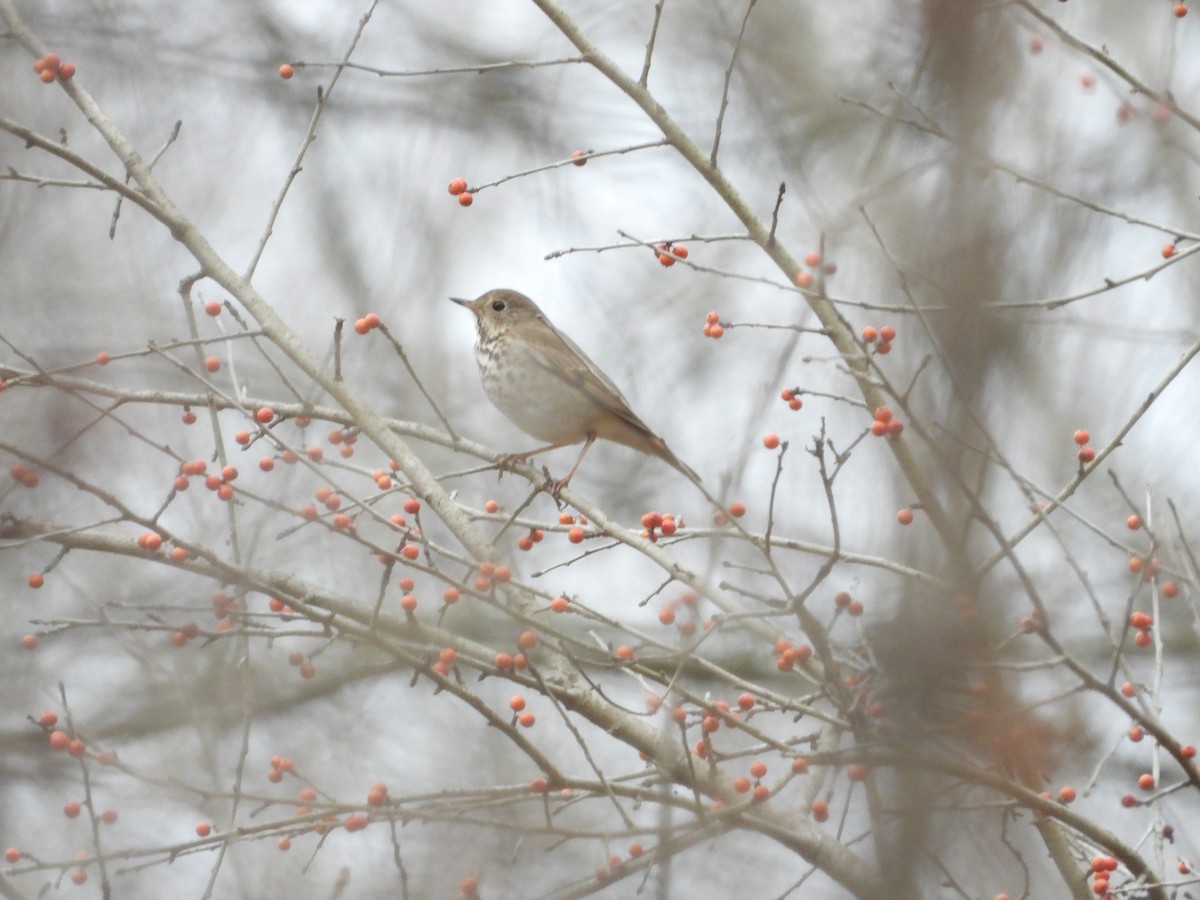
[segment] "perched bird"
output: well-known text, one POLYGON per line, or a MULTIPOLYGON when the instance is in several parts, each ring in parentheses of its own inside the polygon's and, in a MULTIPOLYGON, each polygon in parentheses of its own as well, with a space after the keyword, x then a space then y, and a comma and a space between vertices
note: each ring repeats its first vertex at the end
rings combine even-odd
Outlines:
POLYGON ((584 446, 566 478, 552 485, 555 494, 568 484, 596 438, 610 440, 660 458, 695 482, 700 480, 631 409, 617 387, 571 339, 557 330, 531 299, 513 290, 496 288, 473 300, 450 298, 475 313, 478 334, 475 355, 484 389, 492 403, 523 431, 549 445, 506 458, 524 461, 537 454, 584 441, 584 446))

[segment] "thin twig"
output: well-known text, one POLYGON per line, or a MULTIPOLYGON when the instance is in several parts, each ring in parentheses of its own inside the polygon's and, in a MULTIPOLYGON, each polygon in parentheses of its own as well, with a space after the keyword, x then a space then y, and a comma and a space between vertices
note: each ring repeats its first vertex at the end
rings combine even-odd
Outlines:
POLYGON ((648 78, 658 30, 664 6, 666 0, 658 0, 655 5, 654 12, 654 18, 649 39, 646 46, 642 70, 637 83, 646 88, 648 82, 648 78))
POLYGON ((341 63, 337 64, 334 74, 327 87, 318 90, 318 99, 299 150, 279 192, 273 203, 257 247, 243 275, 245 282, 251 281, 274 229, 275 224, 290 188, 302 169, 302 164, 309 148, 315 140, 317 125, 337 83, 346 68, 380 0, 371 0, 369 7, 360 18, 357 29, 348 46, 341 63))
POLYGON ((757 0, 749 0, 725 75, 719 112, 716 123, 712 148, 709 163, 713 168, 717 167, 717 162, 725 115, 729 104, 729 94, 732 77, 736 62, 741 49, 748 21, 757 0))
POLYGON ((780 182, 775 204, 772 213, 770 229, 768 235, 768 244, 774 244, 776 239, 776 233, 779 220, 779 215, 785 192, 786 192, 786 182, 780 182))

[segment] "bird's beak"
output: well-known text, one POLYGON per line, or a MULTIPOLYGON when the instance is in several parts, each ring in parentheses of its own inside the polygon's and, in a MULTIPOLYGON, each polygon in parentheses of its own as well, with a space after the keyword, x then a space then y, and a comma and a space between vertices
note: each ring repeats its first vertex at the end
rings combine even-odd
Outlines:
POLYGON ((450 297, 451 301, 463 306, 470 308, 474 301, 468 299, 458 298, 454 297, 450 297))

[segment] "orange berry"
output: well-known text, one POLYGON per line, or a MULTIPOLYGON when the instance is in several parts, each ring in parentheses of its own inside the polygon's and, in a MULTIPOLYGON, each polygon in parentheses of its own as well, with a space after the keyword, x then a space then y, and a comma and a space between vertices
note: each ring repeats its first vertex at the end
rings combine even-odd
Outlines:
POLYGON ((811 810, 812 818, 817 822, 824 822, 828 820, 829 816, 829 810, 828 803, 823 800, 817 800, 812 803, 811 810))
POLYGON ((585 537, 584 529, 577 527, 573 527, 568 533, 568 540, 573 543, 581 543, 585 537))
POLYGON ((61 64, 61 58, 59 54, 51 51, 41 58, 35 66, 35 70, 41 71, 48 70, 55 73, 59 68, 61 64), (37 64, 41 64, 41 69, 37 69, 37 64))
POLYGON ((404 501, 403 507, 404 511, 410 515, 414 515, 419 512, 421 505, 420 501, 415 498, 409 498, 404 501))
POLYGON ((1175 4, 1173 9, 1174 15, 1179 18, 1186 17, 1188 10, 1186 4, 1182 2, 1175 4))
POLYGON ((774 433, 769 433, 763 437, 763 444, 766 449, 772 450, 778 447, 780 443, 780 439, 778 435, 774 433))
POLYGON ((897 520, 901 525, 906 526, 912 523, 914 519, 914 515, 911 509, 906 507, 901 509, 897 514, 897 520))
POLYGON ((1121 685, 1120 691, 1125 697, 1130 698, 1134 697, 1136 693, 1136 688, 1131 682, 1126 682, 1121 685))
POLYGON ((1095 451, 1090 447, 1084 446, 1078 453, 1078 457, 1081 463, 1085 464, 1091 462, 1095 457, 1095 451))
POLYGON ((733 780, 733 788, 736 792, 741 793, 749 792, 752 786, 750 779, 743 776, 739 776, 733 780))
POLYGON ((443 593, 443 599, 444 603, 451 605, 457 602, 460 598, 460 593, 459 589, 453 586, 448 586, 443 593))
POLYGON ((820 253, 812 250, 811 252, 807 253, 804 260, 805 265, 811 267, 818 267, 822 262, 822 257, 820 253))
POLYGON ((509 704, 510 708, 515 712, 519 712, 525 709, 526 703, 525 699, 520 695, 515 695, 510 699, 509 704))
POLYGON ((674 258, 666 253, 660 253, 657 258, 660 264, 664 267, 670 267, 674 265, 676 261, 674 258))
POLYGON ((1133 514, 1128 517, 1126 523, 1128 529, 1132 530, 1136 530, 1140 529, 1142 525, 1142 521, 1139 515, 1133 514))
POLYGON ((205 302, 205 311, 207 315, 214 317, 219 316, 223 308, 222 302, 214 301, 205 302))
POLYGON ((719 323, 719 314, 715 311, 709 311, 706 315, 706 324, 713 325, 719 323))
POLYGON ((796 774, 803 774, 807 772, 808 768, 808 760, 804 757, 797 757, 792 760, 791 767, 792 772, 796 774))
POLYGON ((706 325, 705 335, 713 339, 720 339, 724 333, 724 329, 722 325, 718 324, 706 325))
POLYGON ((884 423, 885 424, 889 422, 893 419, 894 414, 892 409, 884 404, 875 409, 873 416, 875 421, 884 423))
POLYGON ((532 727, 535 723, 535 715, 531 712, 523 712, 518 718, 518 723, 523 727, 527 728, 532 727))
POLYGON ((742 693, 737 700, 737 704, 740 709, 744 711, 748 711, 753 708, 756 702, 754 696, 748 693, 742 693))
POLYGON ((1070 786, 1063 786, 1058 793, 1058 801, 1066 805, 1072 802, 1076 799, 1076 792, 1074 788, 1070 786))
POLYGON ((291 79, 295 73, 294 67, 291 64, 286 63, 279 65, 278 73, 280 77, 286 80, 291 79))
POLYGON ((4 856, 7 863, 14 864, 20 861, 22 855, 20 850, 15 847, 10 847, 6 849, 4 856))
POLYGON ((751 764, 749 772, 754 778, 761 778, 765 776, 767 772, 767 768, 766 764, 760 761, 756 761, 751 764))
POLYGON ((60 80, 65 81, 70 80, 76 72, 76 67, 74 63, 66 62, 57 67, 57 73, 60 80))
POLYGON ((1148 773, 1143 773, 1138 779, 1138 787, 1144 791, 1152 791, 1155 787, 1155 780, 1152 774, 1148 773))
POLYGON ((879 334, 881 341, 887 342, 889 343, 895 340, 897 332, 893 326, 888 325, 880 328, 879 334))
POLYGON ((675 621, 676 615, 674 609, 668 607, 661 610, 658 617, 661 624, 666 625, 672 625, 675 621))
POLYGON ((1163 584, 1161 589, 1164 597, 1168 599, 1171 599, 1178 596, 1180 589, 1178 583, 1174 581, 1168 581, 1163 584))
POLYGON ((97 364, 103 366, 107 365, 111 360, 111 355, 106 351, 99 351, 95 358, 97 364))
POLYGON ((28 577, 27 582, 30 588, 38 589, 44 585, 44 576, 39 573, 34 573, 28 577))
POLYGON ((814 279, 811 273, 802 270, 796 273, 793 280, 796 285, 802 289, 806 289, 812 286, 814 279))
POLYGON ((877 329, 870 326, 866 326, 861 333, 862 342, 869 344, 875 343, 879 337, 879 333, 877 329))
POLYGON ((630 661, 635 658, 635 651, 628 645, 620 645, 615 649, 615 654, 619 659, 630 661))
POLYGON ((877 420, 872 422, 869 430, 874 436, 881 437, 887 435, 890 423, 877 420))
POLYGON ((880 340, 875 346, 875 352, 880 355, 885 355, 890 353, 892 347, 891 343, 883 340, 880 340))
POLYGON ((671 252, 680 259, 687 259, 689 255, 689 251, 685 244, 675 244, 671 252))
POLYGON ((565 612, 568 609, 569 603, 568 599, 564 596, 560 596, 555 598, 550 602, 549 606, 551 610, 557 613, 565 612))
POLYGON ((859 763, 853 763, 847 767, 846 772, 848 779, 853 782, 860 782, 866 779, 869 770, 865 764, 859 763))
POLYGON ((48 84, 54 82, 57 76, 55 71, 50 69, 44 69, 39 73, 39 77, 42 82, 48 84))
POLYGON ((465 190, 458 195, 458 203, 464 207, 469 207, 473 202, 473 194, 465 190))
POLYGON ((578 166, 584 166, 587 162, 585 151, 579 150, 575 150, 569 155, 573 161, 573 165, 578 166))
POLYGON ((1084 429, 1078 429, 1074 434, 1073 439, 1075 443, 1081 446, 1086 445, 1090 440, 1090 433, 1084 429))
POLYGON ((728 510, 729 514, 735 518, 742 518, 746 513, 746 508, 744 504, 740 502, 734 502, 729 505, 728 510))
POLYGON ((456 178, 449 181, 448 190, 451 195, 457 196, 462 194, 467 188, 467 182, 461 178, 456 178))
POLYGON ((254 412, 255 420, 261 424, 268 424, 274 419, 275 415, 274 411, 269 407, 261 407, 254 412))

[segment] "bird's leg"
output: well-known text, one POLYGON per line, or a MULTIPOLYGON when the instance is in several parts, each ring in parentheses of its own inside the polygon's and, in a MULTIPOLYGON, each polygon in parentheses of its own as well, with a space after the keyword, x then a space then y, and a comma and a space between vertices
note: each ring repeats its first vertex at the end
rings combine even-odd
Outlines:
POLYGON ((527 462, 531 458, 542 453, 561 448, 568 445, 567 443, 556 443, 550 445, 521 453, 500 455, 496 461, 497 468, 501 471, 509 471, 518 463, 522 463, 527 462))
POLYGON ((561 491, 567 487, 589 449, 598 437, 594 432, 589 432, 583 447, 578 457, 567 476, 561 480, 547 482, 547 489, 557 503, 561 491))

